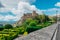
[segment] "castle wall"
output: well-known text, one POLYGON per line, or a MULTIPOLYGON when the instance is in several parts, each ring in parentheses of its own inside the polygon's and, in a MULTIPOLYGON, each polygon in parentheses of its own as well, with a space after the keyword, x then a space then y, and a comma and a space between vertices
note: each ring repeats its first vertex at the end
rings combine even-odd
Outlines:
POLYGON ((18 21, 16 25, 20 25, 21 24, 28 18, 33 18, 37 16, 37 15, 36 11, 33 11, 33 13, 24 14, 21 18, 22 19, 18 21))

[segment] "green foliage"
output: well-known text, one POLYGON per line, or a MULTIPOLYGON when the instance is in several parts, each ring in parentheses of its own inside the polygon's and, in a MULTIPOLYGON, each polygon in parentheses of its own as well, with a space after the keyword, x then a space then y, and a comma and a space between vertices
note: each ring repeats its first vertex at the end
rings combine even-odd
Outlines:
POLYGON ((45 15, 43 14, 44 15, 39 15, 39 16, 41 23, 45 22, 45 15))
POLYGON ((36 30, 41 29, 48 26, 52 24, 52 23, 48 21, 51 21, 56 19, 54 18, 50 19, 47 15, 43 14, 44 15, 39 15, 34 18, 29 18, 25 20, 21 26, 16 26, 18 27, 13 28, 13 26, 9 24, 7 24, 2 28, 6 28, 4 30, 0 31, 0 40, 12 40, 18 36, 18 35, 22 35, 22 34, 26 36, 27 34, 36 30))
POLYGON ((36 26, 37 24, 38 23, 34 20, 30 22, 29 25, 30 26, 36 26))
POLYGON ((27 27, 26 31, 29 33, 39 29, 42 27, 33 26, 31 27, 27 27))
POLYGON ((51 17, 50 19, 51 21, 49 22, 53 22, 53 23, 57 21, 57 18, 55 17, 51 17))
POLYGON ((0 39, 2 40, 12 40, 18 36, 19 34, 23 34, 25 31, 26 30, 22 27, 18 27, 20 28, 15 28, 11 29, 7 30, 9 29, 5 29, 2 31, 0 31, 0 39), (2 38, 3 38, 4 39, 2 39, 2 38))
POLYGON ((7 24, 4 26, 6 30, 7 29, 13 28, 13 26, 9 24, 7 24))
POLYGON ((28 32, 24 32, 24 34, 22 35, 27 36, 28 34, 28 32))
POLYGON ((0 26, 0 30, 1 32, 4 28, 4 26, 0 26))

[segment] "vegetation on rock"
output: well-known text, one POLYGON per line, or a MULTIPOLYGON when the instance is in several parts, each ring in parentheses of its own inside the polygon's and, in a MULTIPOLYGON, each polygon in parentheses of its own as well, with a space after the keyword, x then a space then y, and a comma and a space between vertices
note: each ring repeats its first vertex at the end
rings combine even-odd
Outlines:
MULTIPOLYGON (((50 25, 55 22, 56 22, 56 19, 54 17, 48 18, 50 17, 44 14, 43 15, 39 15, 34 18, 29 18, 24 21, 23 24, 17 27, 12 28, 14 27, 13 26, 9 24, 6 24, 3 29, 4 30, 0 31, 0 40, 12 40, 18 36, 19 35, 27 35, 27 34, 36 30, 41 29, 50 25), (53 21, 53 22, 52 23, 52 21, 53 21)), ((1 28, 0 27, 0 29, 1 29, 1 28)))

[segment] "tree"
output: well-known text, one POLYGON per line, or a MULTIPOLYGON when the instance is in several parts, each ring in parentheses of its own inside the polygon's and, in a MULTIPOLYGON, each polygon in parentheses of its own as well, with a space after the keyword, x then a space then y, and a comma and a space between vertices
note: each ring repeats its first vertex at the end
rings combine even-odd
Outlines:
POLYGON ((4 26, 6 30, 7 29, 13 28, 13 26, 9 24, 7 24, 4 26))
POLYGON ((56 17, 52 17, 51 20, 52 22, 56 22, 57 21, 56 17))
POLYGON ((39 20, 40 18, 41 23, 45 22, 45 14, 41 15, 39 15, 39 20))
POLYGON ((0 26, 0 30, 1 32, 4 28, 4 26, 0 26))
POLYGON ((48 17, 46 14, 45 19, 45 21, 50 21, 49 15, 48 17))
POLYGON ((28 25, 32 22, 36 22, 37 24, 38 21, 31 18, 28 18, 28 20, 27 18, 23 24, 25 26, 30 26, 28 25))
POLYGON ((50 21, 49 22, 53 23, 57 22, 57 20, 56 16, 49 16, 50 21))
POLYGON ((29 24, 29 26, 36 26, 37 25, 37 21, 36 20, 32 20, 29 24))

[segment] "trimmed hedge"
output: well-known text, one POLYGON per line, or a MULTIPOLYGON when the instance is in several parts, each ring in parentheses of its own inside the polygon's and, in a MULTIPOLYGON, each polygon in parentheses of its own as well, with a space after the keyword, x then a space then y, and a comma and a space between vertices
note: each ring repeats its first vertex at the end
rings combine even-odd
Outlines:
POLYGON ((0 40, 12 40, 18 36, 19 34, 23 35, 21 34, 25 34, 25 32, 28 33, 32 32, 36 30, 41 29, 50 25, 52 24, 48 22, 45 23, 36 25, 30 26, 27 27, 27 25, 25 29, 25 27, 21 27, 9 29, 5 29, 2 31, 0 31, 0 40))

